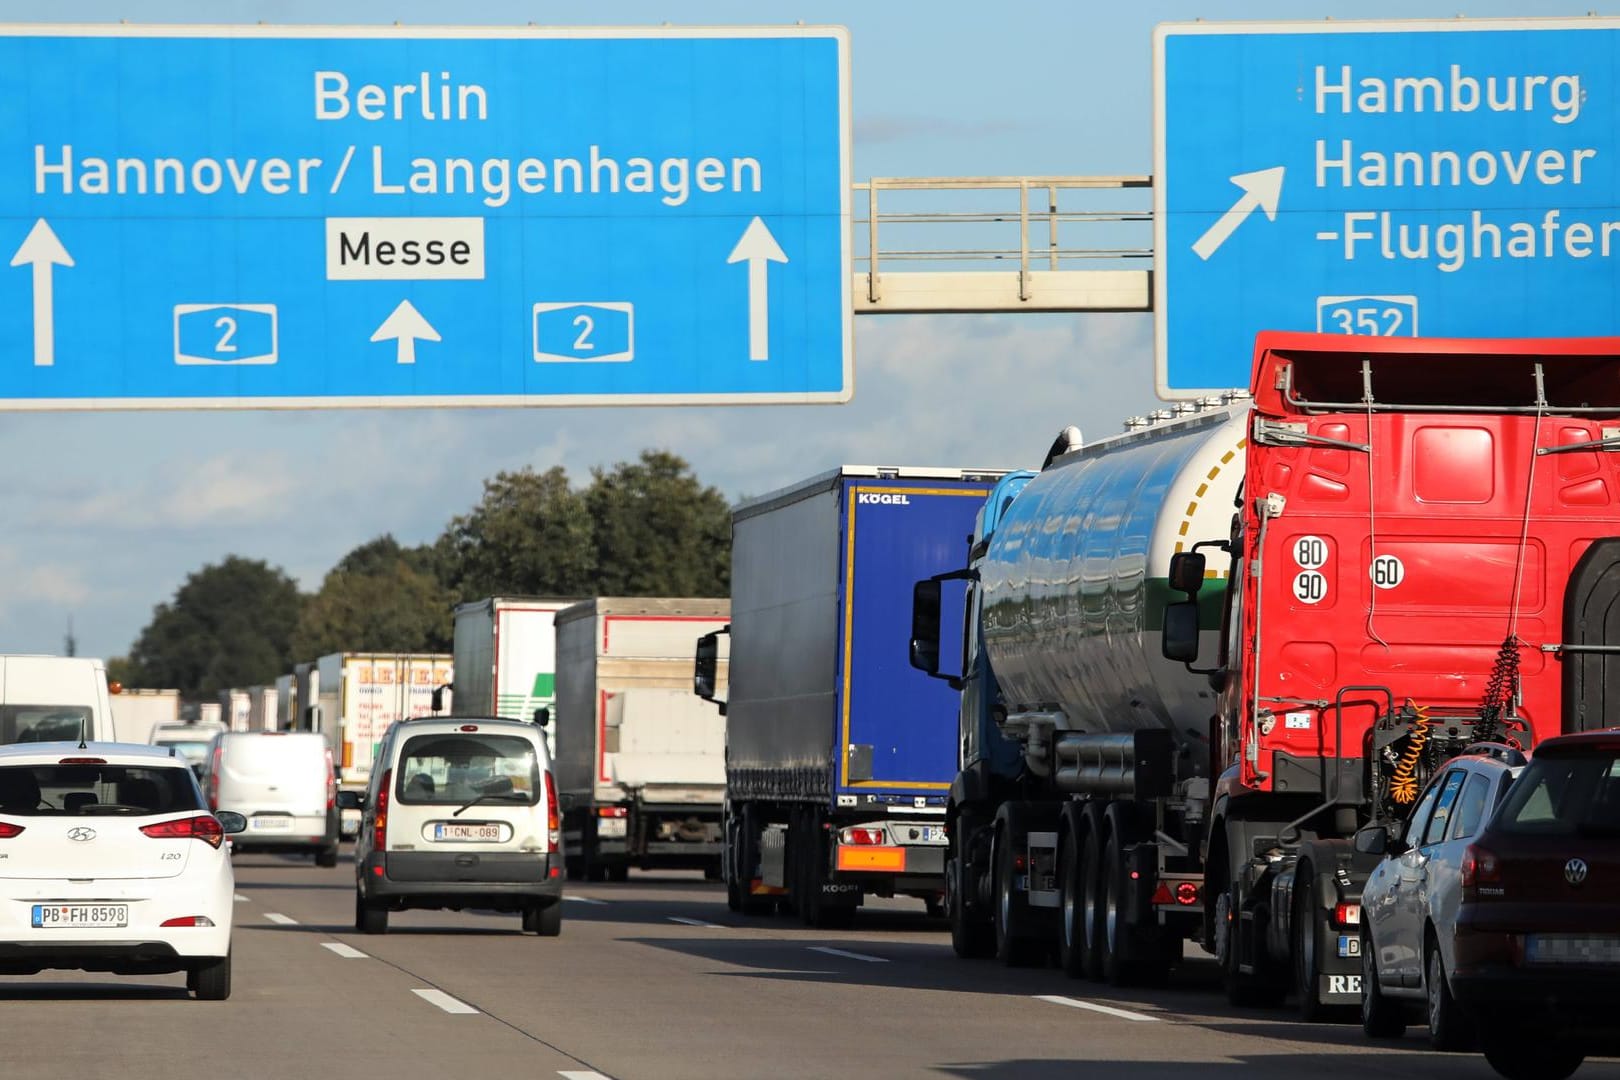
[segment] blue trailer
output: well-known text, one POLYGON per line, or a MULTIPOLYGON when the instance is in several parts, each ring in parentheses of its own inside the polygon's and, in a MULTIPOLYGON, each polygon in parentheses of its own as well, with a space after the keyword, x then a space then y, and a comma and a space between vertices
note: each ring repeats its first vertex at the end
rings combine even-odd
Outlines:
MULTIPOLYGON (((848 924, 866 896, 913 896, 942 912, 946 803, 958 763, 955 692, 911 667, 907 652, 914 582, 963 564, 976 516, 1001 472, 987 470, 845 467, 738 506, 733 513, 731 609, 724 870, 732 909, 757 913, 782 908, 821 928, 848 924)), ((719 652, 713 635, 699 648, 699 694, 713 694, 703 669, 719 652)))

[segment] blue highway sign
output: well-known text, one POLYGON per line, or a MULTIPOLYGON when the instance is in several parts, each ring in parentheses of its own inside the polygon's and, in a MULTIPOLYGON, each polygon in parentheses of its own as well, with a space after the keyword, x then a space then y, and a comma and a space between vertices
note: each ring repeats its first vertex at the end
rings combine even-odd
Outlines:
POLYGON ((843 28, 636 29, 0 26, 0 257, 0 409, 845 402, 852 393, 849 39, 843 28))
POLYGON ((1264 329, 1455 337, 1606 335, 1620 331, 1620 19, 1160 25, 1155 34, 1155 207, 1157 384, 1161 396, 1178 397, 1247 384, 1255 333, 1264 329))

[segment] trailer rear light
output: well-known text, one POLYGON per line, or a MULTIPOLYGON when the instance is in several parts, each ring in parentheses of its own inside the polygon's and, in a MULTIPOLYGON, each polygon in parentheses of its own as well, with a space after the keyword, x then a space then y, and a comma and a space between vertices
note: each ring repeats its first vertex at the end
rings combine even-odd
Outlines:
POLYGON ((162 839, 198 839, 217 849, 224 841, 225 833, 219 821, 211 815, 200 815, 192 817, 160 822, 140 827, 140 831, 148 837, 162 839))
POLYGON ((1499 861, 1493 853, 1477 845, 1470 845, 1464 852, 1460 866, 1460 876, 1459 883, 1466 899, 1479 899, 1479 885, 1500 883, 1501 879, 1501 870, 1499 861))
POLYGON ((106 765, 106 759, 94 757, 70 757, 59 760, 58 764, 63 766, 76 765, 80 766, 87 765, 106 765))
POLYGON ((886 841, 885 830, 881 827, 846 827, 839 833, 839 843, 845 845, 884 845, 886 841))
POLYGON ((1361 921, 1361 905, 1357 903, 1347 903, 1341 902, 1336 905, 1334 911, 1334 922, 1339 928, 1358 927, 1361 921))
POLYGON ((561 842, 560 815, 554 778, 551 770, 546 770, 544 777, 546 793, 548 832, 548 852, 553 853, 560 851, 561 842))
POLYGON ((600 817, 605 818, 628 818, 628 808, 624 807, 600 807, 597 812, 600 817))
POLYGON ((1168 906, 1172 905, 1191 906, 1198 904, 1200 900, 1199 886, 1195 882, 1185 881, 1174 884, 1161 880, 1152 897, 1151 904, 1155 906, 1168 906))
POLYGON ((193 927, 208 928, 216 925, 211 918, 201 915, 176 917, 163 921, 159 926, 164 927, 193 927))
POLYGON ((379 785, 373 821, 373 850, 385 852, 387 839, 387 819, 390 797, 392 770, 390 769, 383 774, 379 785))
POLYGON ((1175 902, 1184 906, 1190 906, 1198 904, 1201 900, 1199 886, 1193 882, 1182 882, 1175 888, 1175 902))
POLYGON ((25 827, 9 822, 0 821, 0 839, 7 839, 14 838, 25 831, 25 827))

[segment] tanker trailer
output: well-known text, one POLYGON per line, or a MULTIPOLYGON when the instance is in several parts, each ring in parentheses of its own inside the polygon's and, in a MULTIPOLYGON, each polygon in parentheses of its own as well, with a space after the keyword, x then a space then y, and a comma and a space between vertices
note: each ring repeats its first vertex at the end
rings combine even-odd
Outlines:
POLYGON ((947 903, 958 953, 994 951, 1010 963, 1057 954, 1067 971, 1119 983, 1160 978, 1189 936, 1215 955, 1233 1002, 1278 1003, 1293 990, 1307 1019, 1360 1001, 1360 890, 1377 858, 1354 847, 1363 824, 1405 822, 1426 784, 1457 753, 1527 750, 1547 735, 1613 722, 1601 706, 1604 657, 1620 646, 1620 625, 1602 613, 1620 578, 1620 464, 1619 394, 1620 340, 1463 341, 1266 333, 1257 340, 1251 407, 1209 411, 1081 448, 1057 445, 1045 468, 1004 506, 988 505, 966 569, 916 586, 912 663, 937 675, 940 592, 950 576, 966 579, 967 651, 961 676, 964 755, 948 806, 947 903))

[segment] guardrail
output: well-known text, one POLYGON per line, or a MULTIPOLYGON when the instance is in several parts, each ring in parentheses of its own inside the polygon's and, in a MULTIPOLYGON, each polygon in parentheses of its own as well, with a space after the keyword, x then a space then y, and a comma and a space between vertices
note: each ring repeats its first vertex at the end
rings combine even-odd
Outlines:
POLYGON ((859 313, 971 311, 1143 311, 1151 309, 1151 207, 1142 194, 1152 188, 1150 176, 983 177, 877 178, 856 185, 855 309, 859 313), (1087 205, 1075 205, 1082 194, 1087 205))

